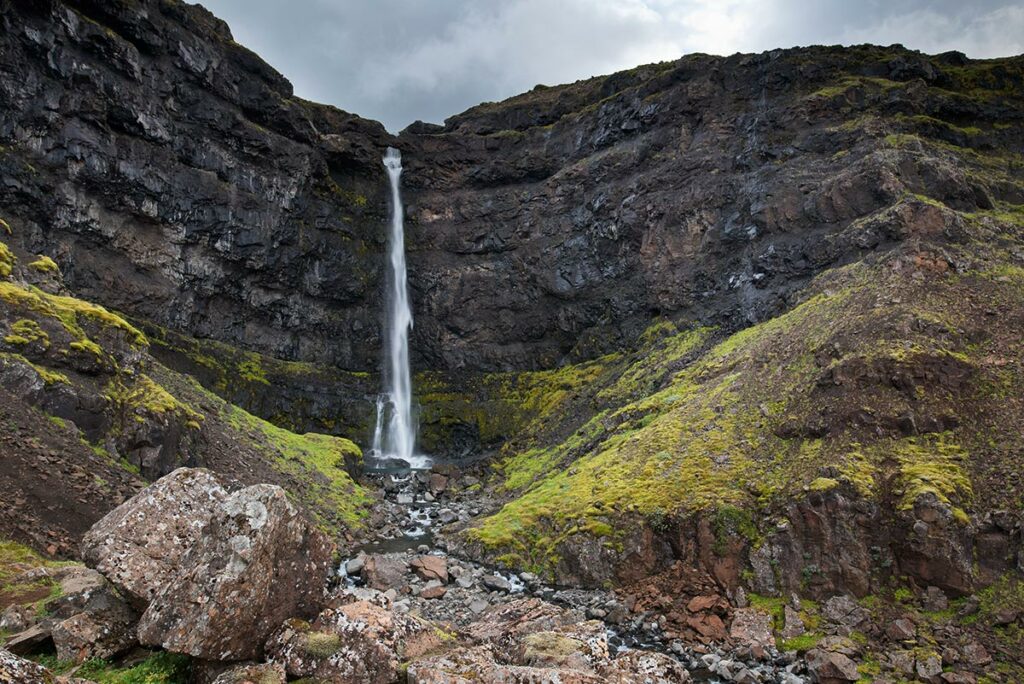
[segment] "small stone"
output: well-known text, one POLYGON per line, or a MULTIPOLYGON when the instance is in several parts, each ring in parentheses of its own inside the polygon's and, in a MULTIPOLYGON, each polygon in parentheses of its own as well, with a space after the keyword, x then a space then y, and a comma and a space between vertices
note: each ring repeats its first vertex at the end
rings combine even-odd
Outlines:
POLYGON ((471 612, 475 614, 480 614, 489 607, 489 603, 485 600, 481 599, 476 599, 471 601, 468 607, 471 612))
POLYGON ((446 559, 438 556, 422 555, 414 559, 410 565, 416 575, 425 580, 437 580, 441 583, 448 583, 449 577, 446 559))
POLYGON ((942 670, 941 659, 936 655, 932 654, 924 657, 919 657, 916 662, 916 672, 918 676, 927 681, 942 674, 942 670))
POLYGON ((905 618, 900 618, 891 623, 886 630, 886 634, 892 639, 899 641, 904 641, 913 640, 916 635, 916 627, 911 621, 905 618))
POLYGON ((345 565, 345 570, 348 575, 359 575, 363 570, 365 563, 365 555, 361 554, 360 555, 347 561, 345 565))
POLYGON ((491 574, 482 577, 481 581, 486 588, 493 591, 498 591, 508 593, 512 587, 506 579, 498 575, 491 574))
POLYGON ((464 574, 457 578, 456 583, 458 586, 464 589, 469 589, 474 585, 474 581, 472 575, 464 574))
POLYGON ((430 582, 420 591, 419 596, 425 599, 438 599, 444 597, 448 590, 438 580, 434 580, 430 582))
POLYGON ((925 610, 931 612, 937 612, 947 610, 949 605, 947 596, 940 588, 933 586, 929 586, 926 591, 922 604, 925 610))

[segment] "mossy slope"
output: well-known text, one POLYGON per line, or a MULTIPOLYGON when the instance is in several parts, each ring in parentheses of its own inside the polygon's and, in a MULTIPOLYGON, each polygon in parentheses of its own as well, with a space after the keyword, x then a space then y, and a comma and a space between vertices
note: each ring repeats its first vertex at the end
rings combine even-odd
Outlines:
MULTIPOLYGON (((466 533, 510 563, 545 569, 557 561, 561 543, 576 533, 615 537, 625 519, 705 512, 728 507, 745 511, 763 527, 785 504, 810 492, 845 484, 869 499, 908 510, 920 496, 934 496, 965 523, 972 512, 1000 507, 1020 508, 1024 495, 1012 434, 1022 417, 1021 341, 1014 328, 1024 320, 1024 292, 1018 254, 1024 222, 939 207, 942 224, 964 236, 955 244, 910 244, 822 274, 787 313, 730 335, 697 327, 656 325, 637 353, 624 355, 577 385, 575 399, 561 404, 508 447, 497 471, 501 486, 515 494, 501 510, 466 533), (591 416, 566 438, 546 441, 558 428, 582 414, 591 416)), ((560 377, 579 378, 588 366, 557 370, 560 377)), ((919 212, 923 200, 910 196, 898 202, 919 212)))

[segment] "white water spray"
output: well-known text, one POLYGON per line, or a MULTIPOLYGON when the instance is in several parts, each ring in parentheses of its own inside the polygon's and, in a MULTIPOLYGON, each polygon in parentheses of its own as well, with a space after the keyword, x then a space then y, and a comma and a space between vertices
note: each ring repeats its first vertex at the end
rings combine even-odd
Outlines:
POLYGON ((385 351, 387 357, 384 371, 386 390, 377 403, 377 421, 374 432, 373 453, 378 457, 401 459, 417 469, 429 465, 427 457, 414 455, 416 430, 412 409, 412 392, 408 340, 413 321, 408 295, 406 262, 405 258, 403 212, 399 184, 402 169, 400 151, 389 147, 383 159, 389 177, 391 192, 391 219, 388 249, 389 260, 388 287, 388 315, 386 323, 387 344, 385 351))

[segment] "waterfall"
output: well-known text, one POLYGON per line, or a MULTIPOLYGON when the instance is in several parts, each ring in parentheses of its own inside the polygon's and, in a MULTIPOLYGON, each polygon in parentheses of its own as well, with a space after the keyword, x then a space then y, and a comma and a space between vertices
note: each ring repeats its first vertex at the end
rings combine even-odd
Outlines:
POLYGON ((408 344, 409 332, 413 324, 407 286, 407 274, 404 245, 403 210, 399 185, 402 168, 400 151, 389 147, 383 159, 389 178, 391 194, 391 217, 388 247, 388 279, 385 360, 384 372, 385 390, 377 402, 377 415, 372 451, 376 457, 401 459, 414 467, 424 467, 429 464, 429 459, 414 455, 416 431, 412 409, 412 388, 408 344))

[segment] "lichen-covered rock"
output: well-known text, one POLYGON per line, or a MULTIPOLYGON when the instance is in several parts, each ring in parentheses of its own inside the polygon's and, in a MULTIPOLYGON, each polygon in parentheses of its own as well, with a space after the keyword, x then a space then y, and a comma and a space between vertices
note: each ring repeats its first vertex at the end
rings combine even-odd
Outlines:
POLYGON ((607 663, 610 657, 608 649, 607 632, 602 622, 591 620, 577 624, 562 626, 550 631, 539 631, 525 634, 521 636, 517 645, 505 653, 505 657, 511 658, 516 664, 533 667, 564 668, 589 672, 595 672, 598 665, 607 663))
POLYGON ((106 515, 89 530, 82 541, 82 555, 85 562, 108 578, 133 604, 142 609, 183 570, 184 557, 199 540, 221 502, 226 499, 227 493, 212 472, 202 469, 181 468, 160 479, 106 515))
POLYGON ((267 642, 267 656, 271 661, 282 664, 291 677, 307 677, 342 684, 389 684, 397 679, 401 662, 414 659, 440 646, 448 636, 427 622, 410 615, 397 613, 377 603, 361 600, 324 610, 312 623, 289 619, 267 642))
POLYGON ((731 639, 739 644, 747 647, 753 651, 763 653, 764 649, 775 646, 775 640, 772 634, 771 625, 771 616, 757 609, 749 608, 736 608, 730 628, 729 635, 731 639))
POLYGON ((565 609, 537 598, 529 598, 514 601, 493 607, 483 612, 477 620, 466 629, 470 638, 477 642, 493 644, 500 649, 516 645, 522 636, 538 632, 554 630, 559 627, 576 624, 583 621, 583 616, 578 611, 565 609))
POLYGON ((847 682, 857 681, 860 677, 856 664, 848 657, 841 653, 828 651, 820 649, 811 649, 806 656, 807 667, 813 681, 819 684, 843 684, 847 682))
POLYGON ((93 570, 77 567, 60 579, 61 596, 47 604, 47 608, 57 616, 71 615, 53 625, 51 634, 57 653, 58 659, 80 663, 92 658, 109 659, 128 650, 137 643, 135 628, 139 618, 138 614, 102 575, 93 570))
POLYGON ((448 652, 414 661, 407 669, 409 684, 567 684, 681 684, 690 681, 690 676, 683 665, 666 655, 644 651, 631 651, 612 659, 605 653, 594 656, 586 655, 567 641, 560 644, 554 633, 548 632, 525 636, 523 641, 534 643, 541 641, 547 644, 545 658, 538 660, 530 657, 532 647, 518 651, 519 657, 526 656, 527 663, 490 645, 458 648, 448 652))
POLYGON ((439 655, 413 662, 407 667, 408 684, 603 684, 609 680, 599 674, 563 668, 544 668, 498 663, 491 646, 479 646, 471 648, 461 648, 439 655))
POLYGON ((631 684, 635 683, 652 684, 683 684, 690 681, 690 674, 682 664, 670 657, 660 653, 650 651, 632 650, 619 655, 607 665, 600 667, 599 672, 609 684, 631 684))
POLYGON ((322 604, 334 547, 327 537, 302 516, 279 486, 253 485, 227 496, 215 506, 212 518, 201 539, 182 558, 178 572, 153 599, 139 622, 138 632, 141 643, 212 660, 240 660, 260 657, 265 639, 287 618, 314 616, 322 604))
POLYGON ((286 674, 283 666, 277 663, 261 663, 259 664, 241 665, 230 669, 222 673, 211 684, 286 684, 286 674))
POLYGON ((33 662, 21 658, 0 647, 0 684, 53 684, 57 678, 47 669, 33 662))

